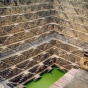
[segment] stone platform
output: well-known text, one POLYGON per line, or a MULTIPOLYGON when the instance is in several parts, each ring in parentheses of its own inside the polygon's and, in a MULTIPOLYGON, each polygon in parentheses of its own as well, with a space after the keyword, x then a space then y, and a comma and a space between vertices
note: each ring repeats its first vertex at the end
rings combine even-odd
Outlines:
POLYGON ((50 88, 88 88, 88 72, 84 70, 80 69, 78 70, 72 69, 67 73, 59 80, 53 84, 50 88))
POLYGON ((88 72, 84 70, 80 69, 79 70, 77 73, 78 74, 75 74, 74 78, 63 88, 88 88, 88 72))

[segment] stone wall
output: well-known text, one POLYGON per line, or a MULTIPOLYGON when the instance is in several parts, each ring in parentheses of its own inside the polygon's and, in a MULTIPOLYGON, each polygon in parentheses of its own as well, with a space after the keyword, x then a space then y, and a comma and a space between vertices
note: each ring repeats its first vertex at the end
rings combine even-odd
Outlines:
POLYGON ((78 47, 83 49, 84 50, 88 49, 88 10, 87 12, 88 8, 88 1, 86 0, 75 0, 77 1, 73 0, 54 0, 54 7, 57 12, 56 16, 55 14, 54 17, 55 18, 54 21, 57 25, 56 24, 57 28, 59 25, 60 27, 61 28, 59 32, 65 37, 65 40, 63 40, 74 45, 78 47))
MULTIPOLYGON (((0 1, 0 48, 1 54, 2 52, 7 50, 7 52, 14 52, 13 48, 17 48, 20 44, 21 45, 28 43, 26 41, 32 42, 34 40, 40 35, 44 34, 46 32, 50 31, 51 27, 49 24, 52 22, 51 16, 55 14, 55 10, 53 8, 52 0, 47 0, 49 1, 45 0, 41 1, 42 0, 23 0, 25 1, 19 0, 5 0, 3 1, 4 0, 0 1)), ((0 57, 2 57, 1 55, 0 57)), ((6 55, 6 52, 5 53, 6 55)))
POLYGON ((59 66, 59 68, 65 71, 67 71, 71 69, 72 68, 78 68, 79 66, 79 62, 80 58, 84 56, 84 51, 88 49, 88 23, 87 25, 88 19, 88 15, 87 11, 88 7, 88 1, 86 0, 1 0, 0 3, 0 75, 8 81, 16 83, 17 86, 27 81, 29 76, 30 79, 33 75, 33 74, 24 75, 25 71, 30 72, 31 72, 30 69, 37 69, 33 73, 42 71, 53 63, 59 66), (44 69, 40 69, 40 62, 44 63, 43 68, 44 69))

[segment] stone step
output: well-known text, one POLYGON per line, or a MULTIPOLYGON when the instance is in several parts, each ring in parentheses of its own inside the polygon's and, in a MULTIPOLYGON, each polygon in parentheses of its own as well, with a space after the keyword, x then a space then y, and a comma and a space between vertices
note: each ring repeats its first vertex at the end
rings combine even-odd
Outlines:
POLYGON ((51 0, 46 1, 48 0, 42 0, 43 1, 41 2, 41 0, 37 0, 38 1, 34 0, 29 0, 31 1, 25 0, 24 2, 21 0, 8 0, 10 1, 6 0, 1 0, 0 3, 0 7, 10 6, 14 6, 25 5, 35 4, 38 3, 51 2, 53 1, 51 0))
POLYGON ((49 16, 50 15, 54 15, 55 14, 55 10, 53 9, 46 9, 48 10, 44 10, 33 12, 31 12, 23 14, 16 15, 8 16, 4 16, 0 17, 0 26, 3 27, 4 26, 13 24, 18 23, 25 21, 27 21, 40 18, 43 17, 49 16))
POLYGON ((53 9, 53 7, 52 3, 47 2, 49 3, 44 2, 46 3, 38 3, 37 5, 37 3, 29 5, 22 5, 11 7, 12 6, 6 7, 4 7, 0 8, 0 16, 7 16, 17 14, 22 14, 35 11, 47 9, 53 9))

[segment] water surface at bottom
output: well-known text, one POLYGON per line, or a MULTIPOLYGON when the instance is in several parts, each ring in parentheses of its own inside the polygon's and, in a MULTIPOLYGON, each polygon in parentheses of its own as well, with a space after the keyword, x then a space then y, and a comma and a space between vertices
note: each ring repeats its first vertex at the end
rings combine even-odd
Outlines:
POLYGON ((50 86, 54 83, 65 74, 65 73, 59 70, 58 69, 56 66, 54 66, 52 71, 48 73, 46 72, 42 74, 40 79, 36 81, 32 81, 27 83, 26 86, 26 88, 50 88, 50 86))

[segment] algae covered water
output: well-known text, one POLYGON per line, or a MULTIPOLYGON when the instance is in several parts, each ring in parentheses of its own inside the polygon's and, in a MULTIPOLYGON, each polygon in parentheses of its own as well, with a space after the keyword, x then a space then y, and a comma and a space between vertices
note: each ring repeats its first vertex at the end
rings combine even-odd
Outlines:
POLYGON ((40 79, 36 81, 32 81, 26 84, 26 88, 50 88, 50 86, 54 83, 65 74, 65 73, 59 70, 58 69, 56 66, 54 66, 52 71, 48 73, 49 72, 46 72, 42 74, 40 79))

